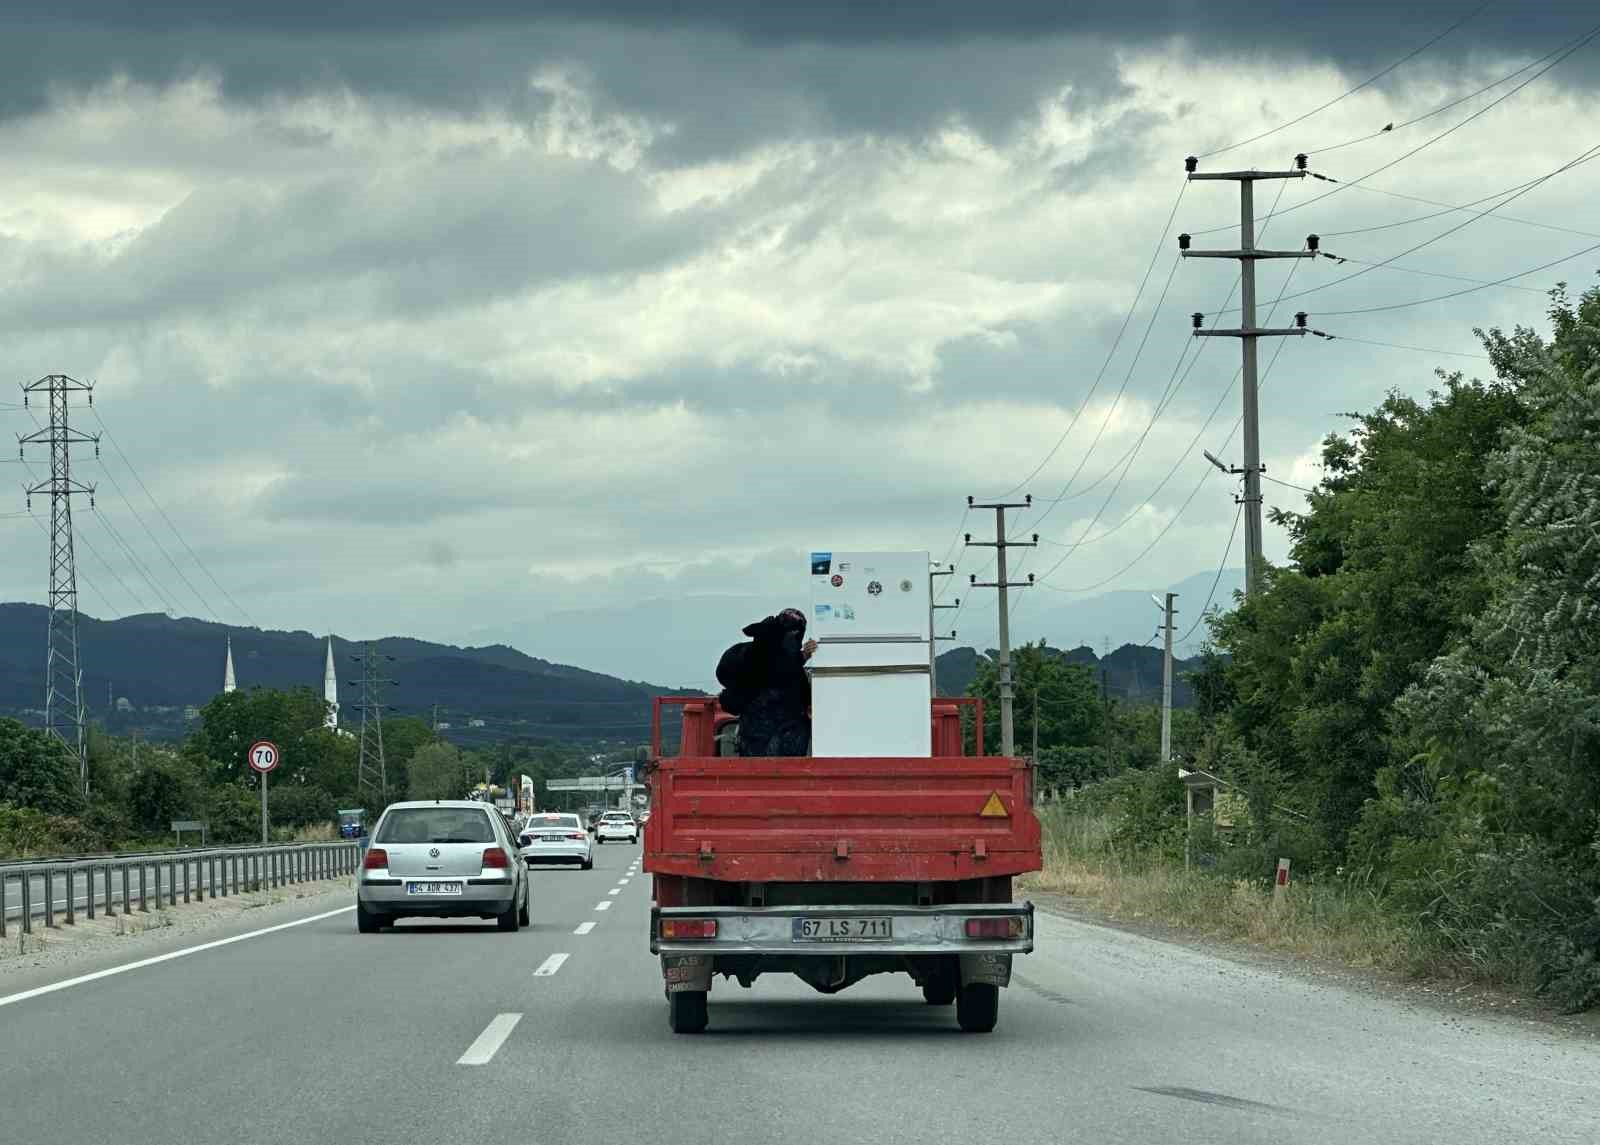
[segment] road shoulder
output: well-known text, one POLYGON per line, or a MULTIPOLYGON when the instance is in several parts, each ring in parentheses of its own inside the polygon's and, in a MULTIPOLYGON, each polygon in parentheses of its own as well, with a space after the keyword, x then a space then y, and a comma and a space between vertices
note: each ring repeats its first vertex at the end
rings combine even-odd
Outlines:
POLYGON ((1072 921, 1111 929, 1205 953, 1247 967, 1284 974, 1308 983, 1337 987, 1451 1017, 1493 1018, 1524 1027, 1535 1025, 1558 1030, 1590 1042, 1600 1042, 1600 1011, 1564 1015, 1534 1000, 1469 982, 1409 978, 1368 968, 1312 958, 1201 935, 1143 917, 1124 918, 1101 910, 1091 900, 1034 889, 1027 894, 1038 910, 1072 921))
POLYGON ((155 909, 147 914, 135 911, 130 923, 102 914, 91 922, 80 916, 76 925, 46 930, 37 919, 33 935, 24 937, 14 920, 0 948, 0 997, 131 962, 281 924, 353 904, 353 880, 347 877, 155 909))

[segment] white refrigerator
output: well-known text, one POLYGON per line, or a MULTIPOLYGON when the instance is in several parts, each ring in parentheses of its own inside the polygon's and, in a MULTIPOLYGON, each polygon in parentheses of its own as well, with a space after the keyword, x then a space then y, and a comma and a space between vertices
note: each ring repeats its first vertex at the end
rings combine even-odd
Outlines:
POLYGON ((845 757, 878 756, 923 757, 931 756, 931 712, 929 560, 928 552, 811 552, 811 610, 807 634, 819 642, 810 664, 812 679, 812 755, 845 757))

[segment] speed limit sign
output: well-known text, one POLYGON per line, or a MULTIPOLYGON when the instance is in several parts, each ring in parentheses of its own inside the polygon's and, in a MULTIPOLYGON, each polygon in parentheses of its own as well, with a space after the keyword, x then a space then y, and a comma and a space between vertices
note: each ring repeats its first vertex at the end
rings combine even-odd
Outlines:
POLYGON ((281 754, 276 744, 264 740, 255 742, 249 749, 248 758, 251 768, 258 772, 263 773, 269 772, 277 767, 281 759, 281 754))

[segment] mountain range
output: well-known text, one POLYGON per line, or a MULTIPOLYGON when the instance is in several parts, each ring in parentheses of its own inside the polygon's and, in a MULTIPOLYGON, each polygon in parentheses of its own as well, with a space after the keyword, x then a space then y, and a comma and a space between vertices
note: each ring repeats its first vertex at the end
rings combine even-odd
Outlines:
MULTIPOLYGON (((648 736, 654 695, 700 693, 611 675, 525 654, 505 643, 465 648, 404 637, 387 637, 371 642, 383 688, 386 711, 435 721, 448 737, 468 747, 520 737, 587 743, 637 743, 648 736)), ((84 700, 90 718, 111 731, 164 739, 179 738, 198 709, 222 689, 226 651, 231 647, 238 687, 309 688, 322 694, 327 638, 309 632, 235 628, 197 619, 143 613, 107 621, 80 614, 79 638, 84 700)), ((36 724, 42 719, 46 608, 31 603, 0 604, 0 712, 36 724)), ((1103 674, 1108 695, 1137 702, 1160 698, 1162 654, 1157 647, 1129 642, 1102 658, 1084 644, 1062 654, 1103 674)), ((344 727, 357 722, 364 644, 335 635, 332 639, 344 727)), ((962 694, 974 677, 981 652, 960 646, 937 658, 941 694, 962 694)), ((648 648, 688 637, 688 631, 660 623, 644 629, 650 640, 635 643, 634 654, 649 662, 648 648)), ((1175 659, 1175 706, 1189 705, 1189 688, 1182 675, 1191 662, 1175 659)), ((711 637, 706 656, 711 667, 724 646, 739 638, 736 628, 731 639, 724 630, 711 637)), ((1104 612, 1094 622, 1108 628, 1116 618, 1104 612)), ((708 668, 706 688, 716 690, 708 668)), ((718 612, 730 616, 725 599, 718 612)))

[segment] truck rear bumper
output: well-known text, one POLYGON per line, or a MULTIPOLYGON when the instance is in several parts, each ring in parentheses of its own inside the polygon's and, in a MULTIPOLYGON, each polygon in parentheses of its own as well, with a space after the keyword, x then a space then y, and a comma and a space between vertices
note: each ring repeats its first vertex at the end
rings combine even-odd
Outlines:
POLYGON ((672 955, 708 954, 813 955, 824 957, 855 955, 1022 954, 1033 951, 1033 906, 1031 902, 1001 904, 948 904, 930 907, 884 906, 705 907, 653 907, 651 912, 650 949, 653 954, 672 955), (893 938, 864 941, 821 941, 796 938, 795 919, 856 919, 866 917, 892 919, 893 938), (664 941, 660 937, 663 919, 715 919, 717 924, 716 938, 664 941), (1020 918, 1022 931, 1016 938, 967 938, 967 919, 1020 918))

